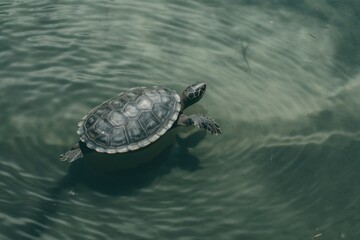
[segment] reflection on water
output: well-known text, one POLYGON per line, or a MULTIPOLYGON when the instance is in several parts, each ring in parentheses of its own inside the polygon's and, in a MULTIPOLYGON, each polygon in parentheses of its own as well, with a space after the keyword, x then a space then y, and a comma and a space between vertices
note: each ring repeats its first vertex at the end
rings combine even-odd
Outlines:
MULTIPOLYGON (((359 42, 360 4, 356 1, 302 1, 282 3, 278 1, 150 1, 99 1, 92 3, 81 1, 6 1, 0 4, 0 110, 0 183, 2 190, 0 201, 0 239, 110 239, 114 238, 137 239, 202 238, 235 239, 356 239, 360 237, 358 176, 360 132, 358 128, 360 99, 359 42), (198 106, 194 106, 192 112, 206 112, 218 121, 225 134, 216 137, 197 132, 185 139, 174 138, 161 154, 135 168, 101 172, 90 158, 68 165, 58 160, 58 155, 78 140, 76 133, 76 123, 88 110, 125 89, 137 86, 163 85, 181 92, 188 84, 204 80, 209 88, 198 106)), ((93 160, 100 159, 100 166, 106 160, 94 155, 93 160)))

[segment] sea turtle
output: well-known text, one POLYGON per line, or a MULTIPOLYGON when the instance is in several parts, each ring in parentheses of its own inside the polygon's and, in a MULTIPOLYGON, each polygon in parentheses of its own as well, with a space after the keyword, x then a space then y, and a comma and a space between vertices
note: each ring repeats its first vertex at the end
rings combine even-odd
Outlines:
POLYGON ((200 114, 196 114, 187 116, 183 113, 184 109, 200 100, 204 94, 206 89, 206 83, 198 82, 187 87, 180 95, 173 90, 163 87, 138 87, 129 89, 106 101, 92 110, 86 115, 82 119, 78 124, 78 133, 81 141, 71 148, 71 149, 60 156, 60 160, 71 162, 79 158, 82 158, 85 153, 92 150, 109 154, 133 151, 143 148, 154 142, 172 128, 179 126, 183 126, 187 127, 193 125, 209 131, 213 134, 222 134, 221 130, 218 124, 212 119, 200 114), (79 145, 82 141, 86 145, 85 150, 79 145))

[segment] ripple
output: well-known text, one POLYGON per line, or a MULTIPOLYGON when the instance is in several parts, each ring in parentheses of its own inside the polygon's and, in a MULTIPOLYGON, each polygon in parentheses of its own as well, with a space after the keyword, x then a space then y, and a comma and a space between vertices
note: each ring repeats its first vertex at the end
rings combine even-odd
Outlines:
MULTIPOLYGON (((356 33, 352 35, 343 26, 357 26, 356 11, 342 5, 335 6, 325 1, 314 3, 281 4, 274 1, 263 4, 245 1, 209 1, 205 3, 190 1, 100 1, 92 3, 70 1, 58 2, 42 0, 0 4, 1 25, 0 48, 1 81, 0 88, 0 135, 0 182, 3 192, 0 202, 0 216, 5 226, 0 235, 0 239, 109 239, 117 236, 127 239, 211 238, 230 239, 269 239, 310 238, 320 233, 334 239, 342 232, 355 239, 359 235, 356 211, 359 193, 354 183, 358 180, 359 135, 358 124, 359 120, 358 75, 344 53, 356 45, 356 33), (188 85, 197 81, 206 81, 208 90, 201 102, 192 112, 205 112, 221 125, 224 134, 219 136, 208 135, 184 140, 173 145, 151 162, 133 170, 120 171, 109 176, 92 176, 86 163, 68 166, 58 161, 58 155, 78 140, 76 125, 80 118, 96 105, 130 87, 164 85, 180 92, 188 85)), ((356 48, 349 56, 356 64, 356 48)), ((359 5, 350 1, 351 6, 359 5)))

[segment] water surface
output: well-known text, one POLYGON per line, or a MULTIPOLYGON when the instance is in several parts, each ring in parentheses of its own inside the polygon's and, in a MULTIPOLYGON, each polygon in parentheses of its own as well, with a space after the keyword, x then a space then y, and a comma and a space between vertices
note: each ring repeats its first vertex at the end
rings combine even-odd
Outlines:
POLYGON ((360 102, 360 31, 360 5, 356 0, 340 1, 266 1, 152 1, 103 0, 99 1, 4 1, 0 5, 0 136, 0 183, 2 192, 0 198, 0 239, 279 239, 356 239, 360 237, 359 191, 360 151, 359 110, 360 102), (205 81, 208 86, 206 95, 192 110, 205 112, 222 126, 223 135, 215 136, 198 134, 181 142, 175 142, 152 161, 138 168, 99 176, 90 174, 85 162, 69 165, 58 160, 58 156, 79 140, 76 134, 77 122, 94 106, 130 87, 161 85, 180 91, 196 81, 205 81))

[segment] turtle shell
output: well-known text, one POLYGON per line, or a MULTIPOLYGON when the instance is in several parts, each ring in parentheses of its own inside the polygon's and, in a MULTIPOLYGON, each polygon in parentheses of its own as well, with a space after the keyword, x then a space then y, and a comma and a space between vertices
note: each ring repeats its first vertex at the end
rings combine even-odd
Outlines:
POLYGON ((79 123, 78 133, 81 141, 85 143, 90 149, 94 149, 98 152, 115 153, 121 153, 136 150, 144 147, 155 141, 166 132, 170 129, 178 117, 181 107, 179 95, 175 91, 161 87, 152 87, 146 88, 133 88, 119 94, 117 96, 106 101, 89 112, 79 123))

